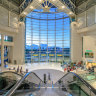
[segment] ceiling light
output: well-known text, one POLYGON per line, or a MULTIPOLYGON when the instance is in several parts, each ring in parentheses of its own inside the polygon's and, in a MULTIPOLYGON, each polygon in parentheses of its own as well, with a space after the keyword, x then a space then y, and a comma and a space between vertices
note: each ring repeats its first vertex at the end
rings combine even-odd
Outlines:
POLYGON ((50 2, 46 0, 43 0, 43 4, 42 2, 43 6, 42 4, 43 12, 50 12, 50 7, 51 9, 50 5, 50 2))
POLYGON ((66 6, 62 6, 63 10, 65 7, 66 6))
POLYGON ((71 15, 74 13, 70 12, 68 13, 71 15))
POLYGON ((40 3, 42 0, 39 0, 40 3))
POLYGON ((30 6, 30 9, 34 9, 34 7, 32 6, 30 6))
POLYGON ((28 13, 24 12, 22 13, 25 15, 28 13))

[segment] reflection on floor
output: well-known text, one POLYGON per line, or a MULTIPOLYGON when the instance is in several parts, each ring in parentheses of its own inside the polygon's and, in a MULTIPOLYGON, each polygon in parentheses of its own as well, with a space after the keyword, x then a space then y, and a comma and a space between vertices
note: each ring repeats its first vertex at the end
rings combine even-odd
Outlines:
POLYGON ((67 93, 67 89, 65 92, 64 87, 62 88, 58 86, 54 86, 51 80, 50 80, 45 84, 41 85, 40 89, 36 91, 25 92, 25 91, 20 93, 16 93, 16 94, 12 96, 72 96, 71 93, 70 95, 68 91, 67 93))
POLYGON ((36 96, 68 96, 68 93, 63 91, 58 88, 52 89, 53 88, 48 88, 46 89, 42 89, 38 92, 34 94, 33 92, 33 95, 36 96), (40 95, 38 93, 42 93, 40 95), (41 91, 42 92, 40 92, 40 91, 41 91))
POLYGON ((42 88, 38 91, 33 92, 29 92, 25 95, 25 93, 24 92, 20 94, 15 94, 14 96, 73 96, 71 95, 65 91, 62 91, 62 89, 56 88, 42 88))

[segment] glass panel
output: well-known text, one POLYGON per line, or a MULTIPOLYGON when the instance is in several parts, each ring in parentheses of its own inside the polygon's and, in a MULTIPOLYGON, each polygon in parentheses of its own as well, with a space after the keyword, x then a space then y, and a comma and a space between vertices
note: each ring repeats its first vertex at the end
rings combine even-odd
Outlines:
POLYGON ((87 26, 89 26, 95 24, 95 6, 87 10, 87 26))
POLYGON ((82 28, 86 27, 86 19, 85 12, 81 13, 80 15, 78 15, 77 19, 78 17, 77 21, 78 19, 78 24, 79 26, 77 27, 82 28))
MULTIPOLYGON (((30 13, 30 15, 29 16, 33 18, 28 18, 28 15, 26 18, 26 37, 25 35, 26 41, 25 48, 27 52, 27 54, 25 51, 25 59, 28 60, 29 60, 28 58, 32 59, 29 61, 36 62, 34 61, 41 62, 46 61, 44 62, 50 61, 54 62, 59 61, 61 62, 64 58, 65 55, 65 58, 70 58, 70 53, 69 55, 68 51, 66 55, 66 50, 63 49, 65 48, 63 47, 69 48, 70 51, 70 19, 69 17, 63 18, 68 15, 66 15, 66 14, 62 12, 60 13, 43 13, 40 11, 41 13, 34 12, 30 13), (33 56, 33 54, 37 55, 38 53, 38 56, 33 56), (63 52, 64 51, 65 51, 65 53, 63 52), (30 52, 31 50, 31 54, 30 52)), ((51 10, 57 11, 54 8, 51 10)))
POLYGON ((32 96, 34 92, 39 91, 41 83, 42 84, 43 83, 41 79, 34 73, 30 73, 26 74, 23 78, 24 78, 23 82, 22 80, 20 84, 19 82, 16 86, 18 86, 15 91, 12 95, 13 96, 23 96, 21 95, 26 96, 32 96))
POLYGON ((93 93, 93 91, 91 91, 92 89, 90 87, 82 78, 78 76, 77 74, 74 73, 67 73, 64 77, 60 79, 56 84, 55 86, 60 86, 62 88, 63 85, 66 86, 66 88, 69 88, 67 89, 68 92, 71 92, 72 96, 95 96, 96 94, 95 93, 93 93), (91 90, 90 89, 91 89, 91 90), (92 94, 92 95, 91 95, 92 94))

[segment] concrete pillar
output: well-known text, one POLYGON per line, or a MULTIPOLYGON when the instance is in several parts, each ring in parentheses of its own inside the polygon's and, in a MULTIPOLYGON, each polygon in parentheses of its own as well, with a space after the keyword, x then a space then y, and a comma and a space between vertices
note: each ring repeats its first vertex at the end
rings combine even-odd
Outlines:
POLYGON ((1 38, 1 67, 4 68, 4 35, 2 33, 1 38))
POLYGON ((14 64, 14 62, 15 60, 17 64, 24 64, 24 51, 25 47, 24 49, 25 42, 25 38, 24 40, 25 36, 25 24, 23 21, 20 25, 19 23, 19 33, 18 34, 14 36, 14 40, 12 41, 14 41, 13 54, 13 60, 12 60, 14 64))
POLYGON ((77 34, 78 27, 77 26, 77 22, 72 22, 71 25, 71 58, 72 62, 78 62, 82 60, 82 38, 78 32, 77 34))

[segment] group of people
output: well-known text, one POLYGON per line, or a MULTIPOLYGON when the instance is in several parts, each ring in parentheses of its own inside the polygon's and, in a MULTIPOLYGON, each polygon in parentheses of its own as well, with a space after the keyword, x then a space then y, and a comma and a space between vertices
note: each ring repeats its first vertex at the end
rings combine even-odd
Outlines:
POLYGON ((68 67, 64 68, 64 73, 65 71, 69 72, 75 70, 77 68, 75 66, 71 67, 70 64, 68 67))
MULTIPOLYGON (((15 72, 22 74, 24 74, 24 72, 22 66, 20 68, 18 65, 17 69, 14 67, 13 69, 9 68, 9 70, 15 70, 15 72)), ((25 73, 28 73, 28 69, 26 69, 25 73)))
POLYGON ((83 67, 83 62, 81 61, 77 63, 75 62, 68 65, 65 65, 64 68, 64 72, 67 71, 65 72, 75 71, 73 70, 78 70, 78 68, 79 68, 83 69, 84 65, 83 67))

